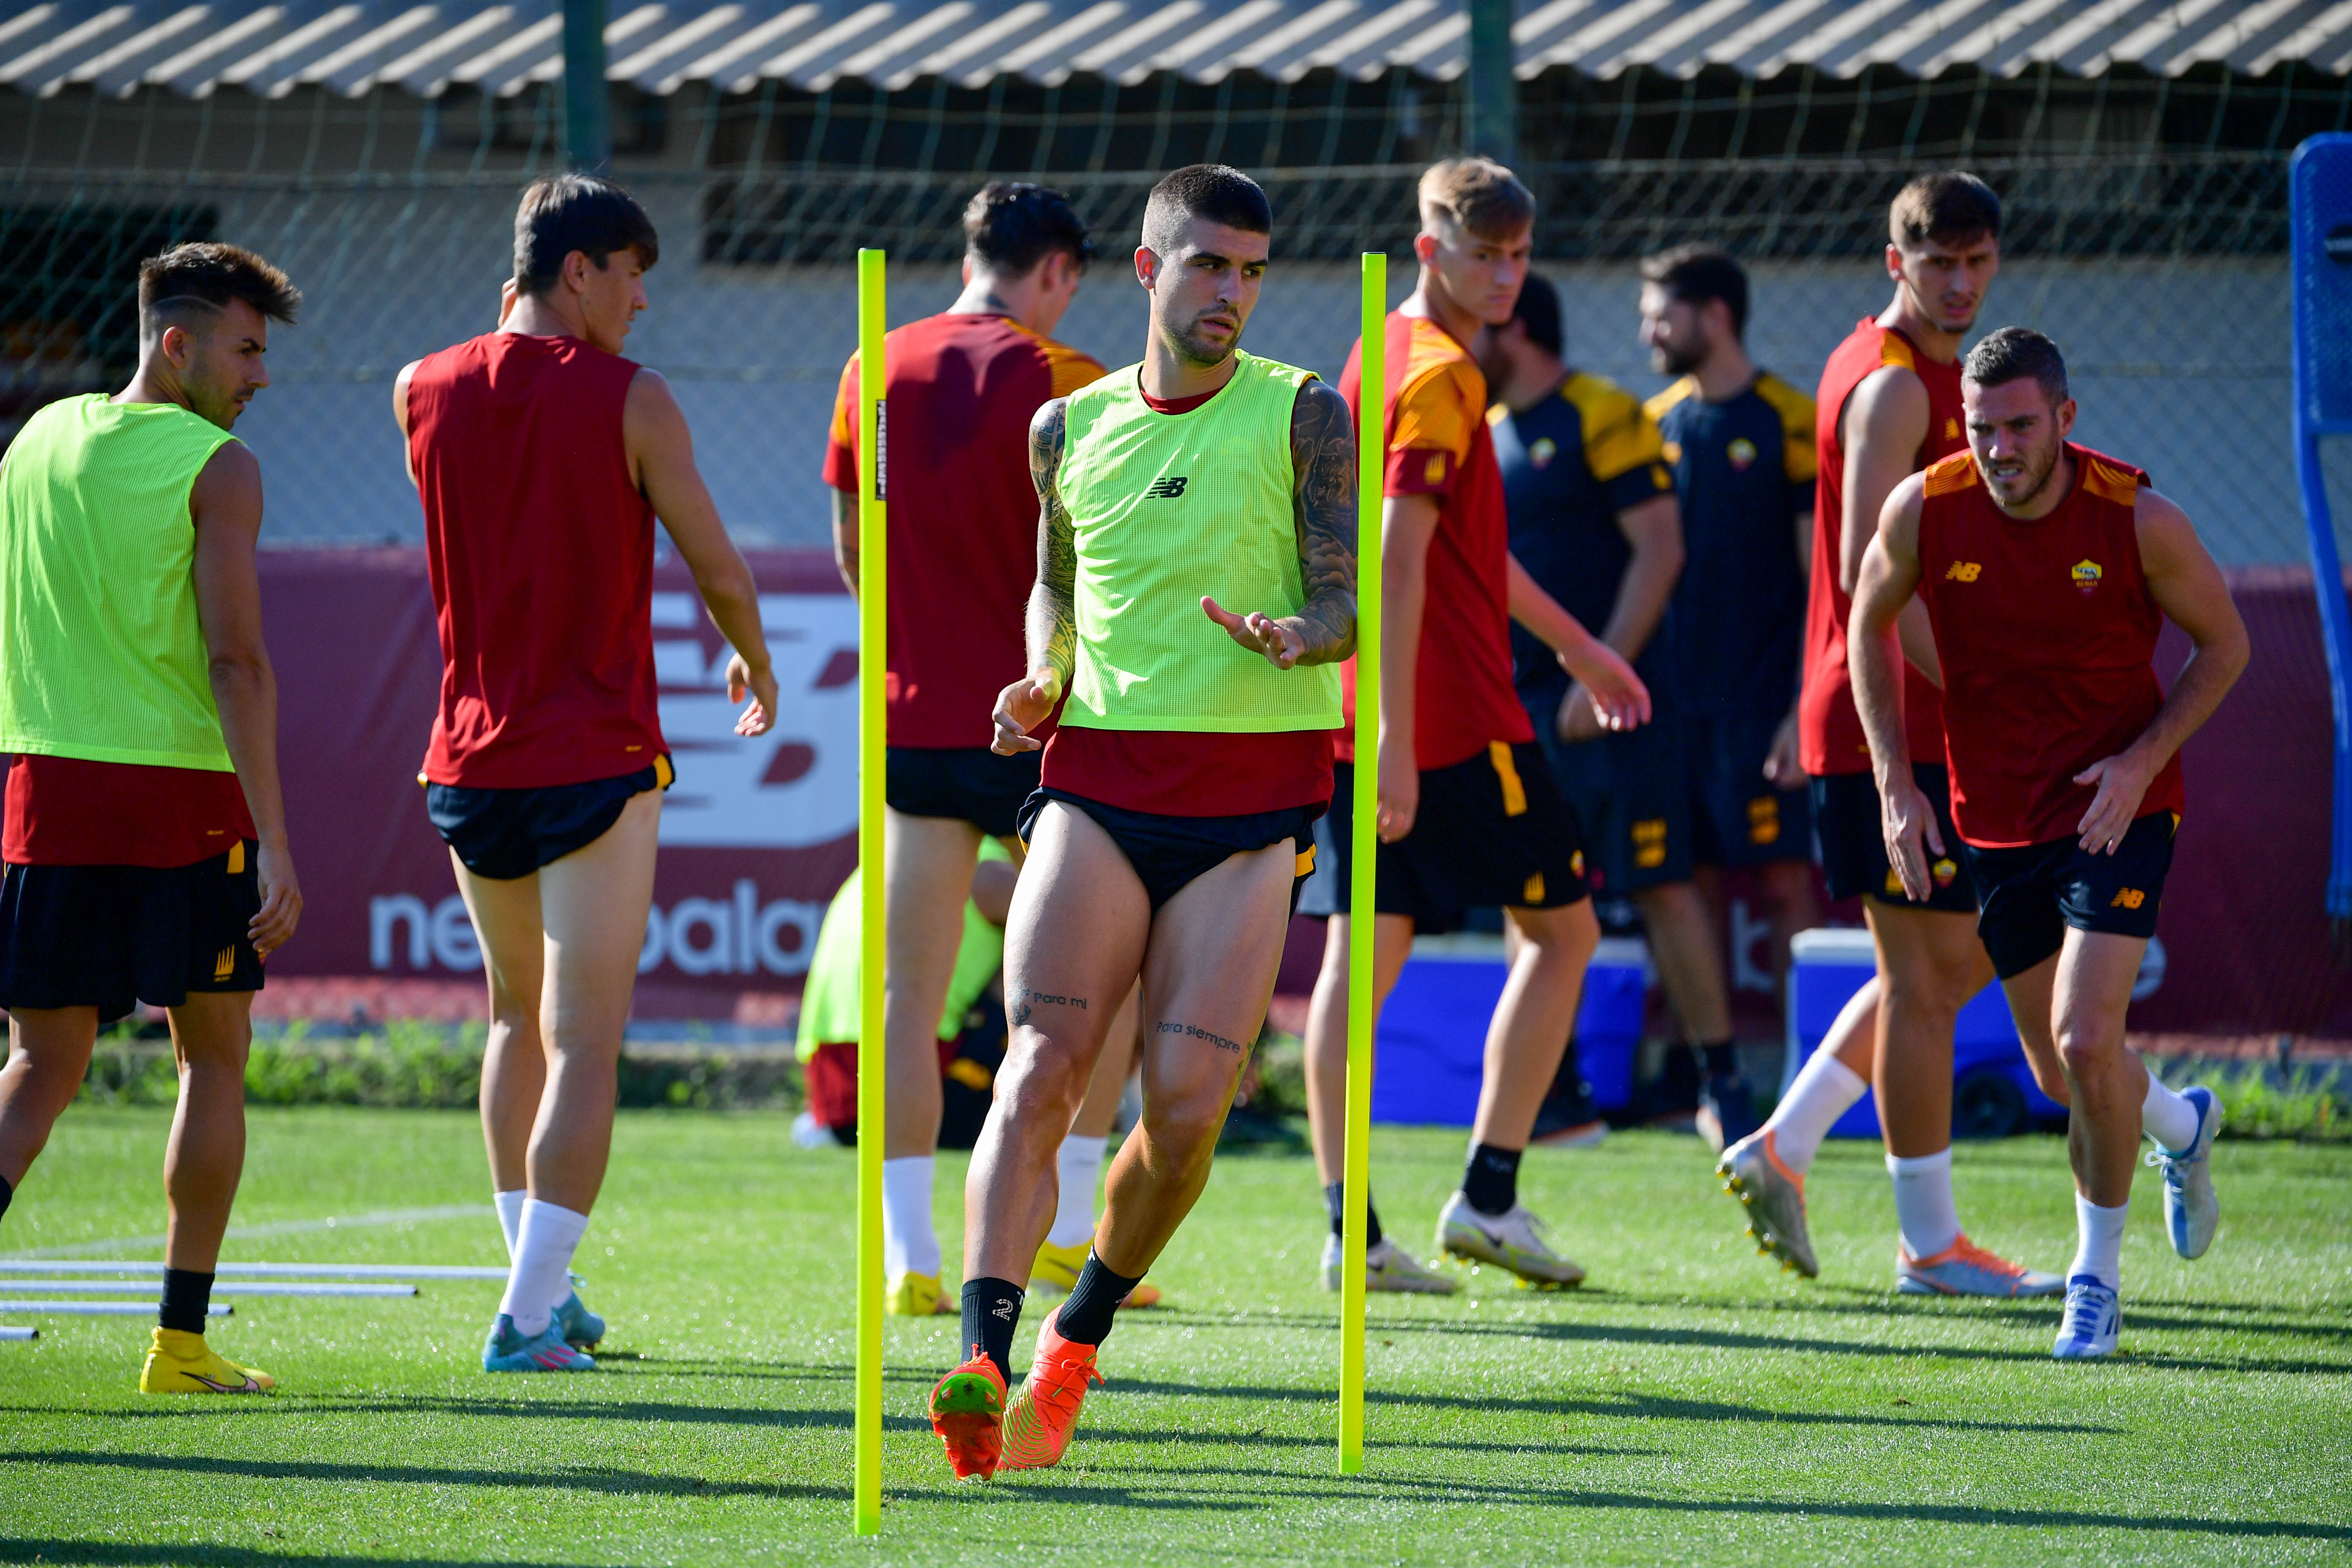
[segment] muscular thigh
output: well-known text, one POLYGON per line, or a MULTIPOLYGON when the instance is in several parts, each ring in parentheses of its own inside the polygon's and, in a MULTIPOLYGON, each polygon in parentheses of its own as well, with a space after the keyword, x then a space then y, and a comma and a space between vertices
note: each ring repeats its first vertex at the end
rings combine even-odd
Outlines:
POLYGON ((1017 1059, 1047 1051, 1079 1071, 1089 1069, 1141 967, 1152 914, 1142 885, 1124 855, 1100 826, 1083 813, 1057 802, 1048 804, 1034 823, 1028 856, 1007 918, 1004 981, 1007 1018, 1013 1031, 1008 1055, 1017 1059))
POLYGON ((1295 855, 1288 840, 1262 849, 1234 856, 1188 885, 1162 906, 1152 926, 1143 974, 1146 1019, 1143 1079, 1146 1096, 1231 1089, 1264 1023, 1286 936, 1295 855))
POLYGON ((964 907, 971 889, 981 840, 980 830, 968 822, 948 818, 914 816, 886 809, 887 926, 892 977, 904 971, 921 986, 945 994, 962 933, 964 907))

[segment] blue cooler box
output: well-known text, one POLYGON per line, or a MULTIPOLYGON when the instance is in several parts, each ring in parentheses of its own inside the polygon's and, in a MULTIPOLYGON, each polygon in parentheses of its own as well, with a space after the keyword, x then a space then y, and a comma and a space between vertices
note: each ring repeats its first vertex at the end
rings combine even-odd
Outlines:
MULTIPOLYGON (((2024 1130, 2032 1119, 2065 1116, 2064 1109, 2044 1096, 2034 1082, 2001 989, 1997 983, 1987 986, 1962 1009, 1957 1021, 1954 1057, 1955 1091, 1953 1117, 1955 1136, 1999 1136, 2024 1130)), ((1798 933, 1791 942, 1791 968, 1788 991, 1788 1042, 1781 1093, 1825 1037, 1843 1006, 1874 973, 1874 949, 1866 929, 1822 928, 1798 933)), ((1832 1128, 1832 1136, 1875 1139, 1881 1134, 1873 1093, 1867 1092, 1832 1128)))
MULTIPOLYGON (((1500 937, 1458 936, 1420 939, 1383 1008, 1377 1034, 1370 1115, 1376 1122, 1468 1127, 1473 1122, 1481 1085, 1486 1034, 1507 976, 1500 937)), ((1635 939, 1603 939, 1589 970, 1578 1016, 1576 1041, 1580 1065, 1596 1100, 1603 1109, 1622 1107, 1631 1099, 1634 1059, 1641 1042, 1648 971, 1646 944, 1635 939)))

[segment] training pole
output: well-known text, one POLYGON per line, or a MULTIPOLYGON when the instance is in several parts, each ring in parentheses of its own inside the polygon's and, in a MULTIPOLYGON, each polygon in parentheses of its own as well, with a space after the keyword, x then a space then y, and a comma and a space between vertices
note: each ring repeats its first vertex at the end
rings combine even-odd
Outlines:
POLYGON ((1365 1283, 1368 1215, 1370 1098, 1372 1063, 1381 585, 1381 562, 1384 446, 1386 256, 1367 252, 1362 257, 1360 378, 1358 423, 1358 632, 1350 868, 1348 1033, 1343 1178, 1342 1347, 1339 1468, 1341 1474, 1360 1474, 1364 1468, 1365 1283))
POLYGON ((854 1531, 862 1536, 879 1531, 882 1381, 883 1257, 882 1184, 886 1069, 884 1009, 886 909, 884 863, 887 590, 884 416, 885 251, 862 247, 858 253, 859 387, 859 774, 858 861, 861 884, 861 970, 857 1124, 857 1330, 856 1368, 854 1531))

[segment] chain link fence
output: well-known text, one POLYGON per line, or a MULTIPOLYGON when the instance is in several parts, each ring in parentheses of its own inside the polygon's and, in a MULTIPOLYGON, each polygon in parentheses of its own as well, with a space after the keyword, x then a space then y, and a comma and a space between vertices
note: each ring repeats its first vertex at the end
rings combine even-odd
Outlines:
MULTIPOLYGON (((402 363, 491 327, 509 265, 515 174, 256 177, 26 172, 0 178, 0 434, 51 396, 120 384, 136 351, 130 282, 138 258, 173 237, 219 237, 252 247, 287 268, 308 296, 302 321, 274 337, 272 380, 239 428, 263 460, 269 500, 265 539, 276 546, 415 544, 422 526, 389 412, 389 386, 402 363)), ((2052 333, 2068 352, 2086 442, 2146 467, 2190 512, 2225 563, 2289 563, 2305 558, 2292 464, 2284 153, 2261 152, 1979 161, 2011 208, 2007 258, 1979 326, 2026 323, 2052 333)), ((666 240, 629 352, 671 378, 694 426, 701 462, 728 523, 747 545, 823 547, 829 511, 818 472, 836 378, 854 341, 855 247, 888 247, 894 324, 945 307, 956 291, 957 216, 976 178, 880 171, 736 172, 632 176, 666 240)), ((1877 259, 1885 202, 1906 171, 1879 159, 1547 163, 1526 169, 1543 203, 1538 265, 1562 287, 1574 362, 1646 393, 1660 385, 1635 339, 1636 258, 1679 240, 1714 239, 1748 258, 1755 279, 1749 344, 1760 363, 1805 387, 1853 321, 1884 308, 1889 287, 1877 259)), ((1248 331, 1252 349, 1336 376, 1354 335, 1356 251, 1388 251, 1398 297, 1409 288, 1414 165, 1270 171, 1278 264, 1248 331)), ((1144 318, 1122 256, 1152 175, 1100 173, 1043 176, 1068 189, 1108 243, 1058 336, 1115 365, 1140 355, 1144 318)))

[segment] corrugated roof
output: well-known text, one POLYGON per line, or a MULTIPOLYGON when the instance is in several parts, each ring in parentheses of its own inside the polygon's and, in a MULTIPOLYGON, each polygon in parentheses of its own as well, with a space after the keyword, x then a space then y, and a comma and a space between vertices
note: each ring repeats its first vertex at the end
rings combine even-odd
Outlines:
MULTIPOLYGON (((934 76, 968 88, 1010 72, 1049 85, 1083 72, 1130 83, 1164 69, 1209 83, 1241 70, 1287 81, 1325 68, 1367 79, 1401 67, 1442 80, 1463 71, 1466 25, 1460 0, 689 0, 630 5, 622 0, 607 29, 610 76, 661 95, 694 80, 738 92, 773 79, 810 91, 852 78, 893 89, 934 76)), ((1606 79, 1640 67, 1686 77, 1711 64, 1765 78, 1798 65, 1848 78, 1878 64, 1926 78, 1963 64, 2010 76, 2043 63, 2091 76, 2124 64, 2174 76, 2206 61, 2254 76, 2302 59, 2337 75, 2352 69, 2352 0, 1523 0, 1513 32, 1523 79, 1559 66, 1606 79)), ((0 84, 45 96, 73 83, 123 96, 152 84, 199 98, 226 84, 276 97, 310 83, 354 97, 382 84, 432 97, 457 84, 507 95, 561 74, 561 18, 558 0, 296 0, 289 5, 239 0, 42 0, 0 20, 0 84)))

